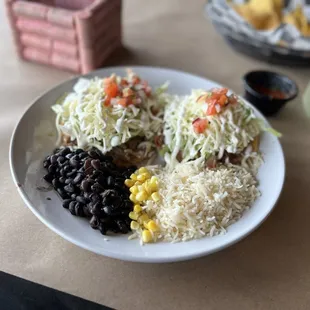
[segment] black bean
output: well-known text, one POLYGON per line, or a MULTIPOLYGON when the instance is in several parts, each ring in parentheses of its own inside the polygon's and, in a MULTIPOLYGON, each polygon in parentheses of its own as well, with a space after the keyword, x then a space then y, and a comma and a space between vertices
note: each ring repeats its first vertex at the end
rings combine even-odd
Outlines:
POLYGON ((66 147, 62 149, 61 149, 59 153, 60 156, 65 156, 71 152, 70 148, 66 147))
POLYGON ((67 173, 63 170, 65 169, 60 169, 59 173, 61 176, 65 176, 66 174, 67 173))
POLYGON ((50 160, 52 164, 56 164, 57 162, 57 157, 58 159, 57 155, 52 155, 50 159, 50 160))
POLYGON ((68 195, 64 189, 60 188, 58 188, 57 191, 59 195, 60 195, 62 199, 66 199, 68 196, 68 195))
POLYGON ((91 190, 97 193, 100 193, 104 191, 104 187, 103 187, 98 183, 96 183, 91 186, 91 190))
POLYGON ((59 182, 63 184, 65 183, 66 179, 66 178, 62 176, 59 178, 59 182))
POLYGON ((101 222, 99 225, 99 231, 102 233, 100 234, 106 235, 106 234, 108 230, 105 224, 101 222))
POLYGON ((50 164, 50 162, 46 160, 43 162, 43 167, 47 169, 50 164))
POLYGON ((93 170, 92 176, 90 176, 94 179, 98 178, 98 177, 103 175, 101 171, 99 170, 93 170))
POLYGON ((71 201, 69 204, 69 210, 72 215, 76 215, 75 210, 76 201, 71 201))
POLYGON ((128 232, 129 231, 127 226, 125 222, 121 220, 116 220, 116 223, 119 229, 122 234, 127 234, 128 232))
POLYGON ((86 174, 89 175, 92 173, 93 169, 91 165, 91 159, 87 159, 84 163, 84 169, 86 174))
POLYGON ((110 229, 111 231, 115 233, 119 233, 120 231, 120 230, 117 224, 115 224, 117 223, 113 221, 111 224, 110 229))
POLYGON ((53 164, 52 164, 47 168, 49 169, 47 169, 49 173, 55 173, 57 168, 57 165, 53 164))
POLYGON ((84 192, 83 194, 85 198, 90 200, 91 193, 87 192, 84 192))
POLYGON ((91 201, 94 202, 100 202, 101 200, 101 199, 100 195, 96 193, 92 193, 90 196, 91 201))
POLYGON ((57 178, 56 178, 52 180, 52 185, 56 188, 62 187, 62 185, 57 178))
POLYGON ((85 217, 91 217, 92 215, 89 210, 88 206, 86 205, 84 205, 83 208, 83 210, 85 217))
POLYGON ((49 173, 45 175, 44 174, 43 178, 46 182, 51 183, 54 177, 55 176, 51 173, 49 173))
POLYGON ((82 153, 85 151, 83 149, 79 148, 75 150, 75 153, 78 154, 82 153))
POLYGON ((51 156, 49 154, 47 157, 46 155, 45 161, 50 162, 50 158, 51 156))
POLYGON ((93 159, 91 162, 92 167, 97 170, 100 170, 101 164, 100 165, 100 160, 98 159, 93 159))
POLYGON ((90 213, 94 215, 100 215, 102 213, 101 208, 102 208, 102 204, 99 202, 95 203, 91 203, 88 205, 90 213))
POLYGON ((63 202, 62 206, 67 209, 69 208, 69 204, 73 201, 70 199, 65 199, 63 202))
POLYGON ((72 183, 73 179, 72 178, 68 178, 65 180, 65 184, 67 184, 67 185, 71 183, 72 183))
POLYGON ((101 195, 102 198, 105 203, 109 201, 118 195, 118 192, 117 191, 112 189, 107 189, 109 190, 105 190, 101 195))
POLYGON ((112 176, 108 176, 107 179, 107 184, 109 187, 113 187, 115 183, 115 181, 113 177, 112 176))
POLYGON ((86 152, 83 152, 79 154, 79 158, 80 160, 85 158, 89 156, 88 155, 86 152))
POLYGON ((72 158, 69 160, 70 165, 73 167, 77 168, 80 164, 81 163, 77 160, 72 158))
POLYGON ((69 193, 74 193, 75 191, 75 187, 71 184, 69 184, 65 186, 64 189, 66 191, 69 193))
POLYGON ((132 201, 126 199, 126 200, 123 201, 123 208, 131 210, 133 208, 133 204, 132 201))
POLYGON ((122 173, 122 175, 125 179, 129 179, 132 173, 127 171, 126 171, 122 173))
POLYGON ((77 169, 73 169, 72 171, 67 173, 67 176, 70 177, 75 177, 76 173, 77 173, 77 169))
POLYGON ((103 209, 104 213, 108 215, 109 216, 110 216, 114 213, 113 212, 112 206, 105 206, 103 209))
POLYGON ((85 198, 86 197, 81 196, 77 196, 76 199, 76 201, 82 203, 82 204, 86 204, 90 201, 85 198))
POLYGON ((102 176, 104 175, 100 175, 96 178, 96 182, 97 182, 104 187, 105 186, 107 185, 107 181, 106 177, 102 176))
POLYGON ((80 173, 78 173, 76 177, 74 179, 72 183, 72 184, 76 185, 74 184, 78 184, 83 180, 84 176, 84 175, 80 173))
POLYGON ((75 206, 75 212, 77 216, 79 216, 83 217, 84 215, 83 208, 83 204, 82 204, 78 202, 77 202, 75 206))
POLYGON ((74 153, 70 153, 65 156, 67 159, 71 159, 74 155, 74 153))
POLYGON ((110 199, 112 204, 114 208, 120 208, 122 205, 123 201, 120 196, 116 196, 118 197, 114 197, 110 199))
POLYGON ((99 159, 100 157, 98 153, 94 150, 90 150, 88 153, 89 156, 94 159, 99 159))
POLYGON ((74 192, 72 195, 71 193, 71 198, 75 200, 77 196, 76 192, 75 194, 74 192))
POLYGON ((94 229, 98 229, 100 224, 100 222, 97 216, 93 215, 90 221, 90 226, 94 229))
POLYGON ((91 185, 89 181, 85 180, 83 180, 81 184, 81 189, 85 192, 89 192, 91 188, 91 185))
POLYGON ((57 159, 58 164, 60 164, 60 165, 65 162, 65 157, 61 156, 60 155, 57 159))
POLYGON ((66 172, 66 173, 72 170, 71 169, 71 168, 68 164, 63 167, 64 172, 66 172))

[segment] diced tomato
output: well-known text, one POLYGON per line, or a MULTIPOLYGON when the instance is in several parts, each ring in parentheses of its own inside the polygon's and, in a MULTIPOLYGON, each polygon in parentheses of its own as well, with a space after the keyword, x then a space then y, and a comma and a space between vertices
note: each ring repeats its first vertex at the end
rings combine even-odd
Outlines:
POLYGON ((128 98, 121 98, 119 99, 118 100, 118 104, 119 104, 124 107, 126 107, 131 104, 131 100, 128 98))
POLYGON ((114 82, 110 82, 106 84, 105 83, 104 89, 105 93, 108 97, 113 98, 117 96, 118 94, 118 87, 116 83, 114 82))
POLYGON ((203 133, 206 129, 208 124, 208 120, 204 119, 196 118, 198 119, 196 119, 192 122, 193 128, 194 126, 194 131, 198 134, 203 133))
POLYGON ((218 101, 217 103, 221 106, 225 106, 226 103, 228 103, 228 99, 226 95, 221 95, 221 96, 218 101))
POLYGON ((104 101, 104 106, 106 107, 110 106, 111 102, 111 98, 110 97, 106 97, 106 99, 104 101))
POLYGON ((218 113, 215 106, 217 105, 215 104, 209 103, 208 106, 206 114, 209 116, 215 115, 218 114, 218 113))
POLYGON ((225 95, 227 94, 228 90, 227 88, 216 88, 212 90, 212 94, 225 95))

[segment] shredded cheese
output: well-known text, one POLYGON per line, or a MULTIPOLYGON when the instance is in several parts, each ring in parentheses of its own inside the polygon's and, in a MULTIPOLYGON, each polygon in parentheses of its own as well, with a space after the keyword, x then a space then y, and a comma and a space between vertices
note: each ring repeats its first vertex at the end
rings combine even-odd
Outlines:
POLYGON ((159 192, 161 198, 160 202, 156 202, 148 200, 144 208, 150 217, 156 221, 160 228, 160 232, 156 237, 164 241, 175 242, 197 239, 206 236, 212 236, 225 233, 227 227, 239 219, 245 210, 249 208, 260 194, 255 177, 246 169, 242 167, 230 165, 226 166, 221 166, 215 169, 205 169, 202 160, 197 160, 186 163, 177 164, 173 171, 165 170, 159 167, 150 167, 151 171, 160 179, 159 192))

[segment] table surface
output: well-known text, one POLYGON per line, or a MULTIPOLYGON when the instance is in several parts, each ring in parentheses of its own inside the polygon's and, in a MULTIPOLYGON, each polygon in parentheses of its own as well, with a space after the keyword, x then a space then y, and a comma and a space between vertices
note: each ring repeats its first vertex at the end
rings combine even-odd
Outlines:
MULTIPOLYGON (((55 84, 69 78, 70 74, 34 64, 21 62, 16 58, 2 3, 0 7, 0 72, 2 76, 0 83, 1 104, 0 123, 1 160, 0 165, 0 270, 118 309, 309 309, 310 305, 310 226, 308 222, 310 215, 310 166, 309 161, 310 141, 309 137, 310 121, 304 114, 300 98, 291 103, 275 118, 270 120, 274 127, 283 133, 282 143, 285 154, 287 173, 283 193, 273 213, 260 228, 244 240, 233 246, 215 254, 192 261, 170 264, 142 264, 125 262, 98 256, 69 243, 44 226, 25 206, 12 181, 8 161, 9 140, 13 129, 24 110, 34 98, 55 84)), ((302 93, 310 78, 310 70, 302 68, 294 69, 274 66, 249 59, 232 51, 223 41, 203 15, 204 0, 160 0, 154 1, 124 0, 124 40, 128 51, 113 57, 108 64, 133 64, 165 66, 188 71, 214 80, 242 93, 242 76, 246 71, 260 68, 273 69, 288 74, 297 82, 302 93)))

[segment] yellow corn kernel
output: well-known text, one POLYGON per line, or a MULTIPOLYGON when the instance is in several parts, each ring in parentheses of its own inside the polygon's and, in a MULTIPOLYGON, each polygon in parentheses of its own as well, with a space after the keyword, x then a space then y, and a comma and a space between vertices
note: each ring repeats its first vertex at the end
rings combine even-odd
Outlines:
POLYGON ((149 186, 149 187, 152 191, 153 192, 158 190, 158 181, 157 177, 154 177, 154 176, 150 179, 149 186))
POLYGON ((132 194, 130 194, 129 198, 132 202, 136 203, 137 202, 136 195, 132 194))
POLYGON ((130 179, 131 179, 135 181, 137 180, 137 175, 133 173, 132 175, 131 173, 130 179))
POLYGON ((138 222, 141 224, 143 224, 145 221, 146 223, 150 220, 147 214, 145 213, 143 214, 138 218, 138 222))
POLYGON ((145 175, 146 174, 140 174, 137 176, 137 180, 141 182, 144 182, 146 180, 145 175))
POLYGON ((133 220, 137 220, 139 216, 138 214, 134 212, 130 212, 129 214, 129 218, 133 220))
POLYGON ((152 176, 150 181, 152 181, 150 182, 158 185, 158 178, 156 176, 152 176))
POLYGON ((156 225, 155 221, 151 220, 147 223, 147 228, 152 231, 158 231, 158 228, 159 230, 157 223, 156 225))
POLYGON ((134 210, 133 208, 134 212, 139 213, 143 210, 142 209, 140 205, 139 204, 135 204, 137 205, 134 205, 134 210))
POLYGON ((142 174, 145 178, 145 180, 147 180, 151 178, 151 174, 148 172, 146 172, 142 174))
POLYGON ((148 181, 150 180, 148 180, 143 184, 144 186, 145 191, 150 195, 151 194, 152 194, 153 191, 148 181))
POLYGON ((134 185, 135 186, 130 187, 129 191, 133 194, 135 195, 139 192, 138 187, 134 185))
POLYGON ((126 179, 125 182, 124 182, 127 187, 132 187, 134 184, 135 183, 134 180, 128 179, 126 179))
POLYGON ((135 221, 131 221, 130 226, 130 227, 132 230, 136 230, 140 228, 140 225, 135 221))
POLYGON ((142 182, 136 181, 135 184, 135 186, 138 186, 144 184, 142 182))
POLYGON ((149 243, 153 241, 153 238, 151 232, 148 230, 143 230, 142 235, 142 239, 144 243, 149 243))
POLYGON ((154 192, 151 196, 151 198, 154 200, 152 201, 158 202, 160 200, 160 196, 158 192, 154 192))
POLYGON ((146 191, 142 191, 138 193, 135 198, 137 201, 141 202, 145 200, 147 200, 148 196, 147 192, 146 191))
POLYGON ((139 192, 145 191, 145 187, 143 183, 142 185, 138 185, 137 187, 139 192))
POLYGON ((139 174, 148 173, 149 173, 149 170, 147 168, 143 167, 141 167, 138 171, 139 174))

